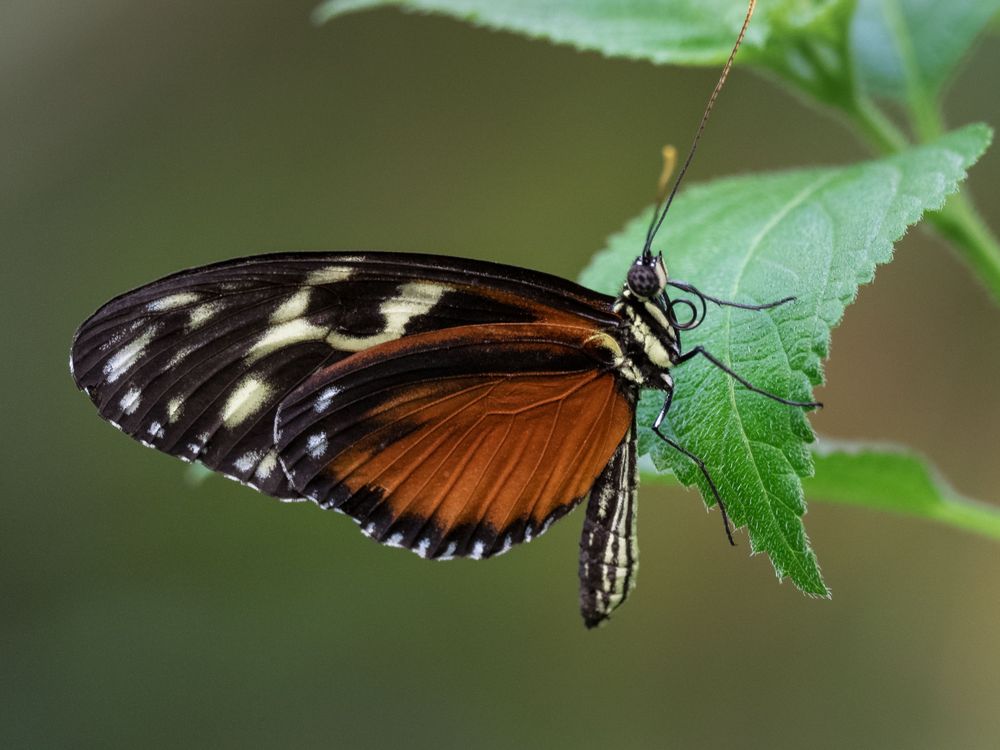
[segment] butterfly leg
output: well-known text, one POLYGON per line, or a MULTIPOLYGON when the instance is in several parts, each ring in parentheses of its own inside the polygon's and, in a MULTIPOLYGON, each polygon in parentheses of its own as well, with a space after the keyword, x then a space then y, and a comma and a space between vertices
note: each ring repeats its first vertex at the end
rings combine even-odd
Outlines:
POLYGON ((749 390, 786 405, 807 408, 815 408, 822 407, 822 402, 800 402, 786 399, 782 397, 759 388, 754 385, 731 369, 700 345, 680 355, 674 364, 681 364, 698 355, 702 355, 715 366, 723 371, 749 390))
POLYGON ((679 444, 674 440, 662 432, 660 428, 663 420, 668 412, 672 402, 673 392, 671 388, 666 393, 664 404, 652 426, 653 432, 667 444, 685 456, 697 465, 708 484, 719 507, 723 521, 726 535, 731 545, 736 546, 732 533, 730 521, 725 504, 707 468, 702 459, 679 444))

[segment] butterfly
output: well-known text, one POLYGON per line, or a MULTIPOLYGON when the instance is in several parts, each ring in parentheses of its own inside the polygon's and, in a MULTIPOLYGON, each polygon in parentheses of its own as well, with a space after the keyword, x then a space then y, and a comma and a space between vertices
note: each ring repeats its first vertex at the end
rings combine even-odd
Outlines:
MULTIPOLYGON (((148 446, 214 469, 265 494, 289 501, 309 500, 352 517, 367 537, 435 559, 488 558, 536 538, 577 505, 586 502, 579 561, 581 613, 588 628, 601 623, 630 595, 636 574, 637 402, 642 388, 664 393, 663 407, 651 430, 698 465, 720 508, 729 540, 733 542, 724 504, 704 463, 660 429, 674 391, 673 369, 700 355, 750 389, 792 406, 811 407, 758 389, 702 347, 683 349, 680 334, 700 324, 709 303, 759 310, 790 302, 790 297, 765 305, 747 305, 720 299, 669 276, 661 254, 653 254, 652 243, 685 170, 667 199, 658 202, 641 252, 627 271, 620 295, 612 298, 553 275, 494 263, 440 256, 367 252, 289 253, 246 257, 176 273, 112 299, 81 325, 73 340, 70 365, 74 379, 109 423, 148 446), (671 287, 695 298, 670 297, 671 287)), ((731 56, 711 101, 726 78, 731 56)))

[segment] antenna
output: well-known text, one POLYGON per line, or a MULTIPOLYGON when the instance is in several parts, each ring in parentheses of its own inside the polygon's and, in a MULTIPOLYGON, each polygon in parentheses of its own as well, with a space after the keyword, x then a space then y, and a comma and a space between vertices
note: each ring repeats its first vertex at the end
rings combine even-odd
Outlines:
POLYGON ((661 199, 657 201, 647 235, 643 250, 643 257, 648 259, 652 255, 651 244, 665 217, 684 177, 691 163, 715 102, 726 81, 736 54, 744 38, 756 5, 756 0, 750 0, 744 21, 733 48, 724 66, 719 79, 711 95, 684 163, 675 180, 668 196, 660 209, 661 199))

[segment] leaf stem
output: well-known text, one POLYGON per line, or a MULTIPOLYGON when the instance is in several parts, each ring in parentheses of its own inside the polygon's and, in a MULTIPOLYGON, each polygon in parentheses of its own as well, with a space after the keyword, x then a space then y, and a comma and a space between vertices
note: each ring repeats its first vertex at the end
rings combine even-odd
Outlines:
POLYGON ((893 35, 897 54, 903 69, 906 88, 906 102, 913 130, 921 142, 926 142, 942 135, 944 131, 944 125, 934 98, 929 90, 920 70, 917 55, 909 28, 898 0, 888 0, 882 4, 884 17, 893 35))
POLYGON ((1000 512, 988 505, 962 498, 964 499, 953 499, 929 509, 929 517, 935 520, 943 522, 955 527, 1000 541, 1000 512))
POLYGON ((898 153, 908 147, 910 143, 907 137, 900 128, 896 126, 868 96, 859 92, 855 92, 848 105, 842 108, 850 119, 862 132, 876 152, 884 154, 898 153))
POLYGON ((1000 301, 1000 244, 968 199, 963 191, 952 196, 941 210, 927 214, 928 220, 941 236, 948 240, 978 275, 981 281, 993 295, 996 301, 1000 301))

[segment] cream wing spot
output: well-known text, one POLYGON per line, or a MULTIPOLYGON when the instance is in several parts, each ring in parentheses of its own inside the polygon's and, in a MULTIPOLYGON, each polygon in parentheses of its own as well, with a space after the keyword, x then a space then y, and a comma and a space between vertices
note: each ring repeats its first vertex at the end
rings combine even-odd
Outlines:
POLYGON ((265 454, 259 463, 254 473, 254 477, 261 480, 267 480, 273 473, 278 464, 278 459, 276 451, 272 450, 265 454))
POLYGON ((170 295, 148 303, 147 310, 151 312, 165 311, 196 302, 201 297, 197 293, 189 292, 183 292, 170 295))
POLYGON ((130 415, 136 411, 140 403, 141 397, 141 391, 137 388, 130 388, 124 395, 121 400, 119 405, 125 414, 130 415))
POLYGON ((320 341, 326 336, 328 329, 324 327, 315 325, 303 318, 296 318, 286 322, 278 324, 267 330, 253 346, 247 356, 247 360, 251 363, 281 348, 294 344, 309 341, 320 341))
POLYGON ((183 347, 176 352, 167 364, 167 369, 170 369, 176 366, 195 350, 195 346, 186 346, 188 347, 183 347))
POLYGON ((304 313, 308 306, 312 291, 310 288, 303 288, 284 301, 274 312, 269 320, 273 323, 284 323, 296 319, 304 313))
POLYGON ((312 286, 335 283, 349 279, 353 273, 354 268, 344 265, 332 265, 314 271, 307 276, 305 283, 312 286))
POLYGON ((184 396, 180 395, 169 400, 167 404, 167 415, 169 423, 175 423, 180 416, 183 410, 184 396))
POLYGON ((158 326, 149 326, 140 336, 139 336, 112 356, 104 365, 103 371, 109 383, 114 383, 126 372, 130 369, 143 354, 152 341, 158 330, 158 326))
POLYGON ((362 351, 371 347, 399 339, 404 335, 407 324, 414 318, 428 313, 444 294, 452 290, 450 286, 423 282, 409 282, 400 287, 399 294, 384 301, 380 307, 380 312, 385 319, 386 324, 382 332, 366 337, 359 337, 333 332, 326 336, 326 340, 333 348, 343 351, 362 351))
POLYGON ((222 412, 222 419, 224 426, 230 429, 237 426, 262 409, 268 397, 274 391, 267 383, 253 376, 248 376, 236 387, 227 400, 222 412))
POLYGON ((188 317, 188 330, 192 331, 202 325, 211 318, 215 316, 222 309, 222 305, 217 302, 207 302, 203 305, 199 305, 192 310, 188 317))

